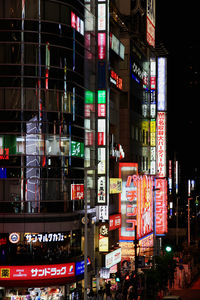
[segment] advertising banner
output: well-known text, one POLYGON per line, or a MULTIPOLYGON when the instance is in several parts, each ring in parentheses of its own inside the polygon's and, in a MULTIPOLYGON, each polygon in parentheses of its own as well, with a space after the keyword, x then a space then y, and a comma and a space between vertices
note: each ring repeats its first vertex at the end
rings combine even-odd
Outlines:
POLYGON ((75 276, 75 263, 68 263, 66 264, 42 265, 22 266, 0 266, 0 280, 29 280, 48 279, 53 279, 67 277, 75 276))
POLYGON ((156 235, 164 235, 167 231, 167 180, 163 178, 159 178, 161 179, 156 179, 156 200, 155 204, 156 208, 155 216, 156 218, 155 231, 156 235))
POLYGON ((122 179, 120 178, 110 178, 110 194, 112 194, 121 193, 122 191, 122 179))
POLYGON ((135 237, 136 213, 137 209, 137 187, 136 182, 138 169, 138 165, 135 163, 119 163, 119 175, 122 179, 122 192, 119 196, 119 211, 121 214, 121 227, 119 230, 119 240, 124 241, 128 240, 132 241, 136 238, 135 237))
POLYGON ((166 133, 167 123, 166 116, 166 112, 158 112, 157 117, 157 164, 158 176, 162 178, 165 177, 166 177, 166 133))
POLYGON ((121 216, 120 214, 117 214, 109 216, 109 228, 110 232, 112 230, 114 230, 121 227, 121 216))
POLYGON ((156 18, 155 11, 155 0, 147 0, 147 33, 147 41, 149 45, 155 47, 155 16, 156 18))
POLYGON ((80 200, 84 199, 84 184, 71 184, 71 200, 80 200))
POLYGON ((99 228, 99 252, 108 252, 109 250, 109 236, 108 238, 109 231, 109 227, 108 223, 100 223, 99 228))
POLYGON ((110 268, 114 265, 120 262, 121 262, 121 248, 118 248, 118 249, 114 251, 109 253, 110 254, 105 255, 105 266, 106 268, 110 268))

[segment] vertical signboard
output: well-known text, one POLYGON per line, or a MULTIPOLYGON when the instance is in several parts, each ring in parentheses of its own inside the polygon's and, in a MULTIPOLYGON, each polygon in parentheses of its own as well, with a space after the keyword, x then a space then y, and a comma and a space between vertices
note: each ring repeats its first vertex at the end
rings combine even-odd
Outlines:
POLYGON ((167 230, 167 180, 164 178, 159 178, 161 179, 156 179, 156 188, 155 211, 155 234, 158 235, 162 235, 166 234, 167 230))
POLYGON ((157 168, 158 176, 162 178, 165 177, 166 177, 166 113, 164 112, 158 112, 157 117, 157 168))
POLYGON ((157 93, 158 111, 166 111, 167 107, 166 94, 167 74, 167 59, 164 57, 159 57, 158 60, 158 74, 157 93))
POLYGON ((147 12, 146 27, 147 41, 149 45, 155 47, 155 14, 155 0, 147 0, 147 12))
POLYGON ((119 240, 122 241, 133 241, 135 238, 135 229, 137 214, 136 215, 137 207, 137 181, 138 165, 135 163, 119 163, 119 175, 122 179, 122 192, 119 196, 119 211, 121 214, 121 227, 119 230, 119 240))
POLYGON ((108 252, 109 250, 109 224, 107 223, 100 223, 99 228, 99 251, 102 252, 108 252))
POLYGON ((144 175, 145 176, 139 176, 137 185, 138 189, 138 193, 137 214, 137 229, 138 237, 140 238, 147 235, 152 232, 153 232, 153 177, 144 175))
POLYGON ((99 207, 97 207, 99 220, 103 221, 108 220, 109 182, 107 179, 109 161, 108 160, 108 146, 107 137, 109 133, 107 112, 108 110, 109 101, 107 101, 108 95, 107 69, 108 53, 108 40, 109 36, 107 26, 107 5, 108 5, 106 0, 98 0, 97 3, 97 26, 98 34, 97 32, 98 42, 98 78, 97 105, 97 139, 98 157, 97 180, 97 184, 98 190, 96 203, 99 207))
POLYGON ((156 85, 156 60, 155 58, 151 58, 150 61, 150 174, 152 175, 156 175, 156 91, 155 93, 156 85))

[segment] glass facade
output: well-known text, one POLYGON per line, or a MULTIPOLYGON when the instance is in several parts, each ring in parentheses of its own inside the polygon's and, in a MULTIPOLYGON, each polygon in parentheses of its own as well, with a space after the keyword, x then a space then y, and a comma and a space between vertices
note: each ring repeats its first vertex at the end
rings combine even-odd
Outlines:
MULTIPOLYGON (((1 0, 0 5, 0 26, 1 30, 0 39, 0 192, 0 212, 16 214, 21 213, 49 213, 70 212, 83 208, 83 196, 77 201, 71 201, 71 185, 76 184, 81 186, 84 182, 84 139, 85 135, 84 126, 84 103, 85 99, 84 58, 85 35, 84 30, 84 1, 62 1, 34 0, 30 1, 20 0, 1 0)), ((92 55, 87 54, 91 65, 92 55)), ((87 78, 89 88, 89 79, 87 78)))

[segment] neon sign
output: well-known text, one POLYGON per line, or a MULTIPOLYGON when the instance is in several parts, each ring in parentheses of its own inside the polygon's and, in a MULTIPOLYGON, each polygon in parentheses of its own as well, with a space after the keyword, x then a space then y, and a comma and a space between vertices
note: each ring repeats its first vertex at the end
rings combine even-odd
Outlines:
POLYGON ((167 180, 165 179, 156 179, 156 211, 155 218, 156 226, 155 230, 156 235, 162 235, 166 233, 167 231, 167 180))
POLYGON ((117 75, 117 73, 116 73, 112 70, 111 69, 110 76, 110 82, 114 84, 118 89, 122 90, 122 85, 123 83, 122 78, 117 75))
POLYGON ((0 280, 29 280, 48 279, 63 278, 68 277, 75 276, 75 263, 69 263, 65 264, 44 265, 22 266, 1 266, 0 269, 0 280))
POLYGON ((119 240, 123 241, 128 240, 133 241, 135 238, 135 229, 137 213, 137 181, 136 183, 138 169, 138 165, 135 163, 120 163, 119 166, 119 177, 122 178, 122 192, 119 198, 120 203, 119 204, 119 208, 121 215, 121 223, 122 221, 121 227, 119 230, 119 240))
POLYGON ((100 60, 105 59, 106 51, 106 34, 104 33, 98 33, 98 57, 100 60))
POLYGON ((161 111, 165 111, 166 109, 166 58, 162 57, 159 57, 158 60, 158 83, 157 92, 158 98, 157 96, 158 106, 158 110, 161 111))
POLYGON ((158 112, 157 117, 157 162, 158 176, 161 177, 166 177, 166 113, 164 112, 158 112))
POLYGON ((71 12, 71 27, 73 28, 82 35, 84 35, 84 24, 83 20, 81 20, 77 15, 76 17, 75 13, 71 12))
POLYGON ((0 160, 8 160, 9 158, 9 148, 0 148, 0 160))
POLYGON ((84 184, 71 184, 71 200, 80 200, 84 199, 84 184))

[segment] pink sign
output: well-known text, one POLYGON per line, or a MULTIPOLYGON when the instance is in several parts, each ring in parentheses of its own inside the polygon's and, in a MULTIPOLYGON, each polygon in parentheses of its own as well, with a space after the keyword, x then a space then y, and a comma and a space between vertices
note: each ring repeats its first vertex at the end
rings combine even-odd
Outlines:
POLYGON ((156 235, 162 235, 166 233, 167 231, 167 183, 166 179, 156 179, 156 235))
POLYGON ((98 58, 101 59, 105 59, 106 49, 106 34, 104 33, 98 33, 98 58))

